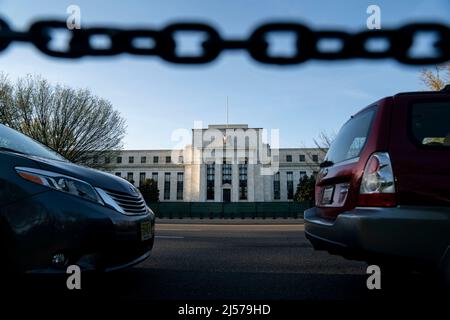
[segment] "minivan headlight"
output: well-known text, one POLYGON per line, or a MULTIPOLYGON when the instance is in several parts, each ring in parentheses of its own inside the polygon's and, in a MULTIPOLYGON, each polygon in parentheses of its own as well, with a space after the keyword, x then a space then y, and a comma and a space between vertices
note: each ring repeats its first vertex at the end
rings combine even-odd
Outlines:
POLYGON ((17 167, 15 169, 19 176, 28 181, 48 187, 52 189, 74 195, 84 199, 104 205, 104 203, 94 188, 88 183, 79 179, 53 172, 33 168, 17 167))

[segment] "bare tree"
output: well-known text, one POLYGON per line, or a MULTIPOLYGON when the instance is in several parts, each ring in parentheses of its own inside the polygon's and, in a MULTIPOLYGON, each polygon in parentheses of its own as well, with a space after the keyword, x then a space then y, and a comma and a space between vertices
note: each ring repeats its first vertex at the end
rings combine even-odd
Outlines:
POLYGON ((319 134, 318 138, 313 139, 313 141, 315 145, 319 150, 325 154, 327 152, 336 136, 336 133, 332 132, 333 133, 328 133, 323 131, 319 134))
POLYGON ((435 66, 434 70, 427 69, 423 69, 421 73, 420 78, 422 82, 429 90, 436 91, 443 89, 446 85, 450 83, 450 62, 445 64, 435 66))
POLYGON ((305 164, 314 170, 317 170, 318 164, 322 161, 324 157, 331 145, 337 134, 333 132, 330 133, 323 131, 318 135, 318 137, 313 139, 314 144, 316 148, 307 148, 306 153, 305 151, 306 156, 306 160, 305 164))
POLYGON ((94 95, 88 89, 75 89, 60 85, 53 85, 39 76, 29 76, 19 79, 15 82, 10 81, 6 75, 0 73, 0 122, 29 136, 48 146, 73 162, 86 164, 95 167, 101 167, 103 162, 86 161, 95 154, 96 158, 111 156, 112 150, 118 150, 122 148, 122 140, 125 134, 125 122, 118 112, 114 110, 110 102, 94 95))

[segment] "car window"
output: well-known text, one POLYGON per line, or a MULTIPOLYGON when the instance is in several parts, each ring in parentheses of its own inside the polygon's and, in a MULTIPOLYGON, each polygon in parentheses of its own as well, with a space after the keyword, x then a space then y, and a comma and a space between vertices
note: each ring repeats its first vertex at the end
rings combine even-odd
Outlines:
POLYGON ((411 129, 414 138, 419 144, 430 147, 446 147, 450 148, 450 101, 446 102, 426 102, 416 103, 412 105, 412 109, 410 121, 411 129))
POLYGON ((65 160, 62 156, 45 146, 32 139, 27 136, 20 133, 4 125, 0 124, 0 149, 3 148, 20 153, 56 160, 65 160))
POLYGON ((363 112, 353 117, 343 125, 332 144, 326 156, 326 160, 336 163, 358 157, 365 145, 375 111, 373 108, 363 112))

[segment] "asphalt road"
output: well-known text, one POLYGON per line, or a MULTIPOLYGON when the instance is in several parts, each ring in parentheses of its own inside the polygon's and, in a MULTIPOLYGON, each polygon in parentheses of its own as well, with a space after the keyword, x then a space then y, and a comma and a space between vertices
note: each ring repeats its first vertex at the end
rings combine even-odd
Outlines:
POLYGON ((15 289, 21 297, 27 294, 31 296, 67 298, 74 297, 91 299, 102 298, 151 300, 160 299, 182 300, 213 299, 264 299, 283 300, 306 299, 310 300, 335 299, 350 299, 355 300, 409 298, 442 298, 442 293, 431 278, 418 275, 407 275, 386 279, 382 277, 382 289, 373 291, 366 288, 366 264, 347 260, 327 253, 314 251, 304 236, 303 224, 249 225, 166 224, 157 225, 155 245, 151 257, 143 263, 129 270, 103 275, 91 275, 82 277, 82 289, 78 291, 70 291, 65 288, 65 279, 44 277, 28 279, 15 284, 15 289))

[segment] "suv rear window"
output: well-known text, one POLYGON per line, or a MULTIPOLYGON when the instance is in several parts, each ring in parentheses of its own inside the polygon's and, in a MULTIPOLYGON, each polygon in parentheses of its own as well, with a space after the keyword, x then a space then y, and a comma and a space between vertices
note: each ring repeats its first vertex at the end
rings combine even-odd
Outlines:
POLYGON ((335 139, 331 145, 326 157, 326 159, 335 163, 358 157, 365 145, 372 122, 375 113, 375 109, 371 108, 353 117, 343 125, 335 139))
POLYGON ((446 102, 426 102, 413 104, 411 115, 411 129, 414 139, 420 144, 429 147, 445 147, 450 148, 450 101, 446 102))

